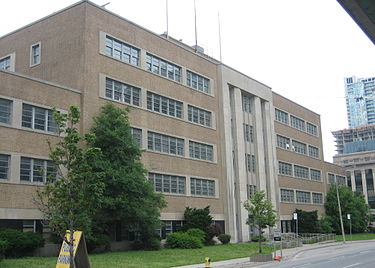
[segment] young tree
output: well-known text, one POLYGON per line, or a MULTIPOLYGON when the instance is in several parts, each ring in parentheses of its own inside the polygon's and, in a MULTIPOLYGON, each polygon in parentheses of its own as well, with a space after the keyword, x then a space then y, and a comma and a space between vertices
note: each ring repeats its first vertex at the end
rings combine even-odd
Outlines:
POLYGON ((276 215, 272 205, 271 201, 267 199, 264 190, 260 191, 256 191, 250 200, 245 201, 243 204, 245 208, 249 213, 249 217, 246 224, 255 226, 259 232, 259 253, 262 253, 262 241, 261 237, 263 232, 261 231, 266 228, 274 226, 276 222, 276 215))
MULTIPOLYGON (((352 226, 352 230, 354 233, 363 232, 365 231, 369 222, 369 207, 366 203, 363 194, 359 192, 354 192, 349 188, 345 186, 338 186, 339 194, 342 213, 343 219, 344 229, 349 233, 349 220, 345 219, 347 214, 351 214, 352 226)), ((338 205, 336 190, 336 185, 332 184, 327 195, 327 199, 325 203, 326 215, 330 216, 333 228, 336 233, 340 233, 341 229, 340 227, 340 223, 338 205)))
POLYGON ((100 205, 104 186, 101 178, 104 174, 94 169, 90 163, 100 157, 100 149, 90 146, 86 147, 84 144, 94 138, 92 135, 81 136, 76 126, 79 122, 80 118, 80 112, 78 106, 71 106, 68 114, 57 113, 55 109, 53 113, 61 140, 55 144, 48 141, 50 151, 49 155, 57 172, 57 177, 54 176, 54 172, 49 171, 50 174, 44 187, 38 190, 37 195, 39 208, 43 213, 53 231, 58 234, 64 239, 66 230, 70 230, 70 238, 64 241, 70 246, 70 268, 74 267, 73 252, 73 235, 76 230, 82 230, 86 236, 90 236, 92 228, 92 217, 100 205))
POLYGON ((154 193, 152 185, 147 178, 148 172, 143 166, 140 160, 142 152, 135 142, 131 132, 131 128, 128 119, 128 109, 122 109, 115 107, 112 103, 107 103, 101 110, 100 114, 94 118, 94 124, 91 130, 94 138, 90 140, 90 146, 100 148, 102 153, 102 157, 92 164, 103 170, 105 174, 103 181, 105 185, 103 203, 95 219, 98 231, 108 235, 111 229, 118 221, 126 226, 128 231, 133 231, 140 234, 140 239, 143 244, 143 248, 148 248, 150 244, 155 242, 155 230, 160 224, 159 217, 161 208, 165 207, 166 204, 161 194, 154 193))

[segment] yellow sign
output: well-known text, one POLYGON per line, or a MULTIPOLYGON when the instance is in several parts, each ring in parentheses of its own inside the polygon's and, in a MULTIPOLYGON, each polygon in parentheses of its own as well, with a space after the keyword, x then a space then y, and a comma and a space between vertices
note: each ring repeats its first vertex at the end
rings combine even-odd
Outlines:
MULTIPOLYGON (((70 266, 70 247, 66 241, 70 242, 70 232, 68 229, 67 231, 62 245, 56 266, 56 268, 69 268, 70 266)), ((74 258, 75 258, 78 246, 80 242, 82 236, 82 232, 80 231, 74 231, 73 236, 73 248, 74 252, 73 253, 74 258)))

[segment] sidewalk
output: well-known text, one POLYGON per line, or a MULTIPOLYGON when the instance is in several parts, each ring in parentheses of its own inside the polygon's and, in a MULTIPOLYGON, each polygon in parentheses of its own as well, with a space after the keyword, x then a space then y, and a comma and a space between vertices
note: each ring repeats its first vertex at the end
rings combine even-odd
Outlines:
MULTIPOLYGON (((318 248, 334 246, 337 245, 342 244, 342 242, 337 242, 333 241, 327 241, 319 243, 311 244, 306 244, 301 247, 291 248, 282 250, 282 261, 289 259, 304 251, 310 250, 318 248)), ((250 262, 249 257, 244 257, 246 258, 241 258, 222 261, 216 262, 212 262, 210 267, 215 268, 242 268, 253 267, 261 265, 266 262, 250 262)), ((203 262, 202 264, 198 264, 183 266, 178 266, 173 268, 204 268, 205 266, 203 262)), ((280 251, 278 250, 276 255, 280 255, 280 251)))

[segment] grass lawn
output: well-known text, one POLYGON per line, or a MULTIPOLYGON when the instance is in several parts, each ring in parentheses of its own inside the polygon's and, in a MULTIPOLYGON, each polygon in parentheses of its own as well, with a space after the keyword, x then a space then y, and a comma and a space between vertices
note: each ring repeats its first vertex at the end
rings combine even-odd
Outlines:
MULTIPOLYGON (((351 234, 345 234, 345 238, 347 242, 348 241, 354 240, 352 241, 361 240, 370 240, 375 239, 375 233, 360 233, 358 234, 352 234, 352 238, 350 235, 351 234)), ((336 235, 336 241, 343 241, 343 239, 342 235, 336 235)))
MULTIPOLYGON (((165 249, 158 251, 134 251, 116 252, 101 254, 90 254, 89 257, 91 267, 96 268, 111 268, 134 267, 168 267, 192 264, 200 263, 204 264, 204 257, 210 257, 212 261, 217 261, 238 258, 247 257, 254 253, 258 253, 258 243, 243 243, 237 244, 219 245, 204 247, 200 249, 165 249)), ((42 258, 38 257, 29 257, 31 258, 9 259, 3 260, 0 265, 1 268, 48 268, 55 267, 57 258, 53 257, 46 257, 42 258)), ((273 247, 264 245, 263 250, 264 253, 269 253, 273 251, 273 247)))

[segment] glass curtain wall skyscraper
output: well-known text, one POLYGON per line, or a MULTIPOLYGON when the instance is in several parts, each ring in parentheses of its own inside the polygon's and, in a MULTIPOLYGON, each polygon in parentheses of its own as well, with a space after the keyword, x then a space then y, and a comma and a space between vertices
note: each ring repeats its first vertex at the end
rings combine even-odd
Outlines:
POLYGON ((357 78, 354 76, 345 78, 345 91, 347 111, 348 123, 349 127, 352 128, 364 125, 375 125, 375 77, 365 78, 357 78))

